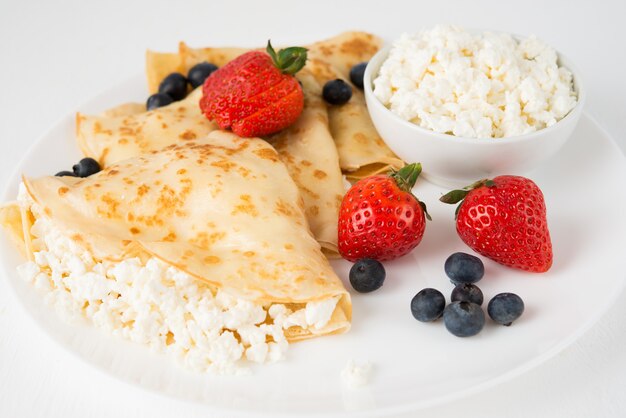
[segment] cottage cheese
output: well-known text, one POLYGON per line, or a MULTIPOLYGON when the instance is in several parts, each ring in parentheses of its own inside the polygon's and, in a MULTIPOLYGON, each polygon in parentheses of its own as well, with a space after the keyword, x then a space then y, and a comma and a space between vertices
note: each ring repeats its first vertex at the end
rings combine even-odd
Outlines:
POLYGON ((370 377, 372 370, 372 364, 367 361, 359 365, 354 359, 349 359, 343 370, 342 368, 341 374, 342 380, 348 388, 354 389, 366 386, 369 382, 370 377))
POLYGON ((572 72, 558 65, 556 51, 533 36, 518 42, 507 34, 488 33, 474 34, 454 26, 438 26, 430 30, 425 30, 415 34, 403 34, 393 45, 374 82, 374 95, 395 114, 422 127, 436 132, 475 138, 497 138, 521 135, 551 126, 567 115, 576 104, 577 96, 573 89, 572 72))
POLYGON ((34 259, 19 266, 18 271, 21 277, 45 294, 45 302, 54 307, 62 318, 71 322, 84 319, 113 334, 175 356, 184 365, 192 370, 222 374, 239 374, 248 372, 245 362, 260 363, 271 363, 282 359, 288 346, 284 331, 291 326, 319 329, 327 324, 337 303, 337 298, 308 303, 304 308, 293 312, 280 303, 265 307, 248 301, 235 298, 221 291, 214 293, 204 284, 185 273, 155 258, 143 263, 137 258, 114 262, 96 260, 91 253, 63 233, 47 217, 39 215, 39 209, 22 190, 20 194, 21 204, 28 205, 36 216, 36 221, 32 227, 34 259))

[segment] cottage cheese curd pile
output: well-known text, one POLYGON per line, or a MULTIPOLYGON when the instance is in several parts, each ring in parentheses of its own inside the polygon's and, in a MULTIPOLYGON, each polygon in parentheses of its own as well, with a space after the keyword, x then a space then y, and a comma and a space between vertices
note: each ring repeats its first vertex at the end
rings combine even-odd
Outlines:
POLYGON ((73 322, 82 318, 111 333, 175 356, 190 370, 220 374, 241 374, 250 372, 245 363, 270 363, 282 359, 288 346, 284 330, 292 326, 321 328, 328 323, 337 303, 337 298, 307 303, 305 308, 293 312, 283 304, 276 304, 266 307, 247 301, 234 298, 223 292, 213 293, 207 286, 183 272, 155 258, 151 258, 144 265, 138 257, 116 262, 95 260, 92 254, 72 239, 66 236, 47 218, 41 214, 41 210, 26 193, 22 184, 19 197, 20 204, 29 206, 37 218, 30 231, 33 236, 34 259, 19 266, 18 272, 22 278, 46 294, 45 302, 55 308, 65 321, 73 322))
POLYGON ((437 132, 475 138, 497 138, 521 135, 551 126, 567 115, 577 102, 570 71, 558 65, 556 51, 532 36, 519 42, 507 34, 488 33, 474 34, 453 26, 438 26, 430 30, 425 30, 415 34, 404 34, 393 45, 374 82, 374 95, 395 114, 424 128, 437 132))

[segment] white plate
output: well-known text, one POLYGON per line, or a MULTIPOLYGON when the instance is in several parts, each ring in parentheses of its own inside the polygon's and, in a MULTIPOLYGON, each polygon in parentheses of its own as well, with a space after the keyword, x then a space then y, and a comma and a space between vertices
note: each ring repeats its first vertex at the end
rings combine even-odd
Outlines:
MULTIPOLYGON (((522 318, 511 327, 495 326, 490 320, 480 335, 462 340, 448 333, 441 322, 425 324, 414 321, 409 309, 410 299, 423 287, 438 287, 448 298, 452 288, 443 271, 443 262, 451 252, 467 250, 455 233, 453 218, 454 206, 440 204, 437 199, 446 191, 424 181, 418 183, 415 193, 428 204, 433 221, 428 224, 422 244, 411 254, 399 260, 386 263, 387 279, 382 289, 370 295, 353 294, 353 328, 348 334, 321 338, 292 345, 285 361, 274 365, 257 367, 251 377, 214 377, 188 372, 164 355, 151 353, 144 347, 118 339, 85 325, 70 325, 63 322, 43 302, 41 295, 17 278, 15 268, 22 260, 2 234, 0 245, 1 261, 19 300, 34 319, 52 338, 87 362, 108 372, 124 381, 176 398, 204 403, 214 410, 227 410, 247 415, 294 413, 329 416, 380 416, 424 408, 474 393, 529 370, 558 353, 579 337, 601 317, 623 288, 626 268, 624 253, 626 190, 623 186, 626 175, 625 158, 608 135, 585 114, 572 138, 558 156, 530 175, 544 191, 556 261, 550 271, 540 275, 515 271, 485 260, 486 276, 479 284, 488 300, 499 292, 515 292, 525 300, 526 310, 522 318), (340 374, 349 358, 373 362, 374 370, 370 385, 357 391, 342 386, 340 374)), ((4 196, 3 201, 14 199, 21 173, 31 176, 50 174, 69 168, 80 156, 74 141, 74 115, 68 115, 36 142, 19 165, 4 196)), ((137 76, 103 94, 81 107, 81 111, 94 113, 125 101, 143 101, 147 95, 142 77, 137 76)), ((333 262, 339 275, 347 282, 348 262, 333 262)))

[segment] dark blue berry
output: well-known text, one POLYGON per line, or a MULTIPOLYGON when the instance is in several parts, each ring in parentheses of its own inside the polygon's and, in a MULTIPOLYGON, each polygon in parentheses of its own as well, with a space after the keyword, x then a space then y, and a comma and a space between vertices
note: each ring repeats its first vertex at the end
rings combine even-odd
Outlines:
POLYGON ((476 283, 484 276, 484 266, 482 262, 478 257, 469 254, 458 252, 449 256, 445 262, 444 269, 446 274, 450 279, 452 283, 456 285, 460 283, 476 283))
POLYGON ((353 84, 360 89, 364 89, 364 74, 366 67, 368 63, 367 62, 363 62, 353 66, 350 71, 350 79, 353 84))
POLYGON ((441 317, 445 307, 445 298, 441 292, 435 289, 429 288, 423 289, 414 296, 411 302, 411 311, 413 315, 418 321, 425 322, 433 321, 441 317))
POLYGON ((384 267, 379 261, 372 259, 364 258, 357 261, 350 270, 349 275, 349 279, 351 284, 355 290, 361 293, 367 293, 376 290, 382 286, 386 275, 384 267))
POLYGON ((484 299, 482 291, 476 285, 469 283, 463 283, 456 285, 451 294, 451 302, 459 301, 470 302, 474 303, 478 305, 482 305, 484 299))
POLYGON ((73 177, 77 176, 73 173, 75 172, 65 171, 61 171, 59 172, 54 175, 60 177, 69 176, 73 177))
POLYGON ((479 305, 469 302, 457 302, 450 303, 444 310, 443 317, 445 326, 448 331, 454 335, 460 337, 468 337, 478 334, 484 326, 485 322, 485 316, 483 311, 479 305))
POLYGON ((163 80, 159 86, 158 92, 169 95, 174 101, 182 100, 186 96, 187 92, 187 80, 183 74, 177 73, 171 73, 163 80))
POLYGON ((146 107, 148 111, 165 106, 171 104, 174 100, 169 95, 161 93, 157 93, 152 95, 148 98, 146 103, 146 107))
POLYGON ((75 176, 80 177, 87 177, 99 172, 101 170, 100 166, 98 162, 92 158, 84 158, 78 162, 80 163, 73 165, 73 172, 75 176))
POLYGON ((327 82, 323 88, 323 96, 324 100, 330 104, 336 105, 340 105, 344 104, 348 102, 352 96, 352 89, 350 85, 344 81, 340 79, 336 79, 327 82))
POLYGON ((493 297, 488 304, 487 310, 490 317, 496 322, 502 325, 509 326, 514 321, 518 319, 522 314, 524 310, 524 304, 522 300, 518 295, 511 293, 500 293, 493 297))
POLYGON ((208 76, 218 69, 216 65, 206 62, 201 63, 197 64, 190 69, 187 75, 187 78, 192 88, 196 88, 202 85, 208 76))

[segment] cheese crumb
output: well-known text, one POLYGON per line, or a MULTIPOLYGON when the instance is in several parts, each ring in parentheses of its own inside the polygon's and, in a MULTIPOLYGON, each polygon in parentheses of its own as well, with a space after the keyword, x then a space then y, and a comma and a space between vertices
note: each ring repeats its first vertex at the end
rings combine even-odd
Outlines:
POLYGON ((372 371, 372 364, 368 361, 367 361, 360 365, 356 363, 354 359, 349 359, 341 374, 342 379, 345 385, 350 388, 358 388, 366 386, 369 382, 372 371))

